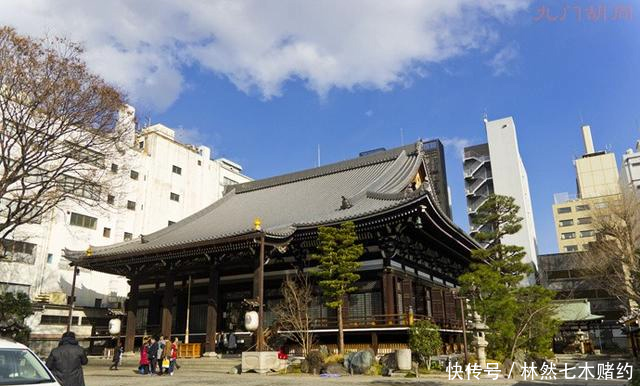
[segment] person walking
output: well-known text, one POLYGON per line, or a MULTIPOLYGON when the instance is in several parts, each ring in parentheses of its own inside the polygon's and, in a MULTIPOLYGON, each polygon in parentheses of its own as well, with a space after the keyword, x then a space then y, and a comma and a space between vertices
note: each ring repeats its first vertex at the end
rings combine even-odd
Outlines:
POLYGON ((88 359, 84 349, 80 347, 73 332, 69 331, 63 334, 58 347, 54 348, 46 361, 46 365, 53 374, 60 382, 64 386, 85 386, 82 366, 87 365, 88 359))
POLYGON ((165 354, 166 342, 164 336, 161 335, 157 342, 158 344, 157 356, 158 364, 158 375, 162 375, 164 371, 163 365, 163 361, 165 358, 165 354))
POLYGON ((150 372, 149 365, 150 364, 148 354, 149 345, 149 341, 147 337, 143 339, 143 344, 140 350, 140 354, 139 371, 142 374, 147 374, 150 372))
POLYGON ((179 338, 175 337, 173 342, 170 343, 169 360, 170 360, 169 369, 168 371, 170 376, 173 376, 175 368, 177 365, 178 343, 178 339, 179 338))
POLYGON ((177 337, 174 337, 172 345, 172 348, 175 344, 175 352, 174 365, 174 369, 180 369, 180 366, 177 361, 177 358, 179 350, 179 341, 177 337))
POLYGON ((159 346, 155 338, 151 337, 153 338, 150 338, 150 345, 148 349, 148 354, 150 365, 150 375, 156 375, 157 368, 158 364, 158 346, 159 346))
POLYGON ((120 340, 118 340, 116 347, 115 346, 112 362, 112 364, 109 369, 112 370, 118 370, 118 366, 119 366, 122 359, 123 349, 122 345, 120 340))

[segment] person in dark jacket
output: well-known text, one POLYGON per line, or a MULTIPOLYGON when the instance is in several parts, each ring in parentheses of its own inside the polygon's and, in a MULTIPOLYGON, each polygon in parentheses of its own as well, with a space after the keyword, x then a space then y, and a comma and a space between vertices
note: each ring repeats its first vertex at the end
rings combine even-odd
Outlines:
POLYGON ((77 341, 73 332, 68 331, 63 334, 58 347, 52 350, 46 362, 46 365, 63 386, 85 386, 82 366, 88 364, 88 359, 83 348, 79 346, 77 341))
POLYGON ((109 369, 112 370, 118 370, 118 366, 120 365, 122 359, 123 349, 122 345, 120 340, 118 340, 116 346, 114 350, 114 356, 113 354, 112 364, 109 369))
POLYGON ((158 348, 159 346, 155 338, 151 338, 150 343, 150 345, 148 349, 148 356, 150 364, 150 374, 153 375, 157 374, 158 368, 157 370, 158 362, 158 348))

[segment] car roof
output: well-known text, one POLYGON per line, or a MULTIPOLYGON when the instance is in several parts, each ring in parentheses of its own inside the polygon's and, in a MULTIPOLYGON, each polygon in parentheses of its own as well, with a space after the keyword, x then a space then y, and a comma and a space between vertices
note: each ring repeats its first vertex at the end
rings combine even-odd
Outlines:
POLYGON ((28 349, 25 345, 15 342, 6 338, 1 338, 0 336, 0 349, 28 349))

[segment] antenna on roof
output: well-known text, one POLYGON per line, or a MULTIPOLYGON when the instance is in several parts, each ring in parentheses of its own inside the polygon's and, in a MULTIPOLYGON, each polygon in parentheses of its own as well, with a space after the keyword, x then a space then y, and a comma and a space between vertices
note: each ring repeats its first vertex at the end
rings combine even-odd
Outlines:
POLYGON ((404 146, 404 136, 403 129, 401 126, 400 130, 400 134, 401 146, 404 146))
POLYGON ((487 110, 485 107, 483 114, 483 121, 485 124, 488 123, 488 115, 487 110))
POLYGON ((320 144, 318 144, 317 147, 317 167, 319 167, 321 163, 321 157, 320 148, 320 144))

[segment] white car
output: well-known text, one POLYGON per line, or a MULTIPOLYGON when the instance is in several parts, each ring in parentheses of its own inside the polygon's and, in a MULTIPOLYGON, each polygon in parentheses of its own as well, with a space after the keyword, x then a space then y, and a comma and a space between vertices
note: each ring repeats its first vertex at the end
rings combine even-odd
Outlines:
POLYGON ((27 347, 21 344, 2 338, 0 338, 0 385, 20 385, 24 386, 35 385, 60 386, 53 375, 41 360, 27 347))

